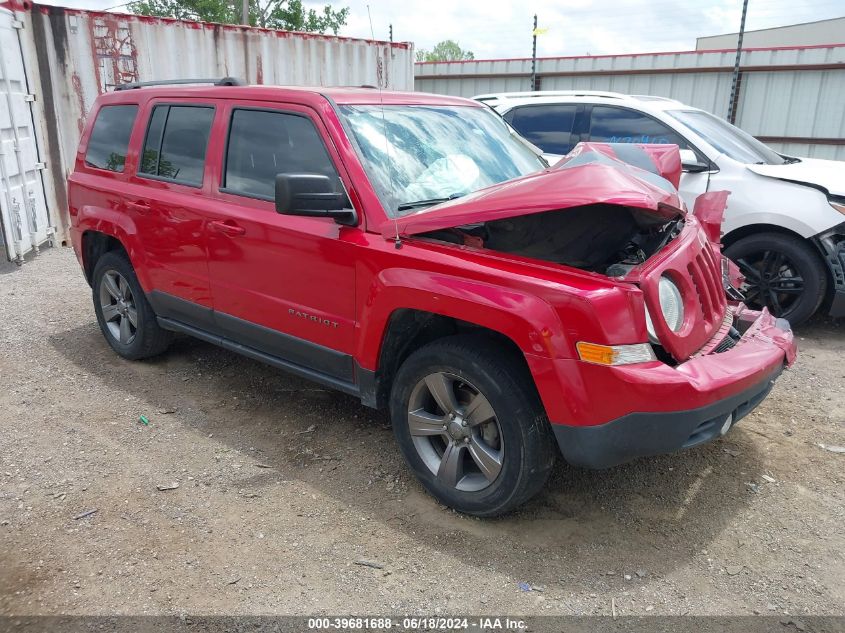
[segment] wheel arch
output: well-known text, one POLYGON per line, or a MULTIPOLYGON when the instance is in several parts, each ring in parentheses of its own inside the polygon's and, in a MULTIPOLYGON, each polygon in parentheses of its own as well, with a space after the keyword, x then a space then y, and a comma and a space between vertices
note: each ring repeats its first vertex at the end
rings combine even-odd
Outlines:
POLYGON ((409 354, 416 348, 406 347, 397 352, 395 341, 405 338, 420 345, 435 338, 425 338, 465 331, 484 333, 503 343, 503 349, 518 352, 546 406, 558 399, 556 393, 547 393, 546 382, 536 380, 538 376, 553 375, 555 351, 568 348, 565 330, 554 307, 535 293, 479 280, 428 271, 403 268, 389 268, 381 271, 370 279, 361 294, 366 297, 359 318, 363 326, 357 343, 355 356, 360 370, 363 402, 371 406, 383 405, 385 390, 389 391, 392 378, 398 365, 391 367, 386 361, 396 362, 395 355, 409 354), (417 331, 416 320, 423 320, 425 327, 417 331))
POLYGON ((835 288, 835 281, 834 273, 824 251, 817 239, 803 237, 798 233, 782 226, 767 224, 750 224, 738 228, 723 236, 722 241, 723 249, 727 249, 744 238, 769 234, 773 234, 793 239, 805 246, 807 250, 814 257, 824 274, 823 289, 814 313, 822 306, 829 302, 833 295, 835 288))
POLYGON ((766 232, 776 233, 796 238, 806 242, 811 243, 811 241, 795 231, 785 227, 773 224, 759 223, 754 223, 741 226, 723 235, 721 241, 724 248, 727 248, 739 240, 750 235, 766 232))
POLYGON ((380 409, 387 406, 394 378, 404 361, 415 351, 428 344, 441 339, 462 334, 475 334, 497 344, 504 353, 514 358, 524 370, 530 379, 531 373, 528 362, 523 352, 514 340, 501 332, 475 323, 425 310, 410 308, 397 308, 390 315, 382 335, 378 353, 376 369, 372 374, 365 403, 380 409))
POLYGON ((93 284, 93 273, 98 261, 105 253, 117 250, 127 252, 125 247, 121 241, 112 235, 95 230, 87 230, 82 233, 81 241, 82 253, 82 264, 85 277, 90 286, 93 284))
POLYGON ((817 258, 825 271, 827 278, 827 289, 826 294, 828 299, 831 294, 835 285, 835 280, 831 269, 824 252, 821 248, 816 239, 804 237, 798 233, 785 227, 769 224, 750 224, 735 229, 723 236, 721 241, 724 250, 741 239, 753 235, 765 232, 774 233, 794 238, 808 245, 817 258))
POLYGON ((129 215, 109 208, 93 206, 84 206, 79 211, 75 229, 80 235, 80 246, 83 269, 89 284, 98 258, 105 253, 119 248, 125 252, 144 291, 148 292, 151 288, 146 264, 147 257, 139 240, 138 227, 129 215))

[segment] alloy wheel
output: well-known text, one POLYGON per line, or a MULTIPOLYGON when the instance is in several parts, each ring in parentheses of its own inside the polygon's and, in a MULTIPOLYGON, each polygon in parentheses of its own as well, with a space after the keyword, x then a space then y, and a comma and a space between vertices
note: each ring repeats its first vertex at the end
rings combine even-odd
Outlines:
POLYGON ((503 435, 500 424, 490 403, 480 391, 464 379, 445 372, 436 372, 426 376, 416 384, 410 395, 407 417, 411 438, 418 454, 426 466, 443 485, 465 492, 475 492, 485 489, 494 482, 502 470, 504 455, 503 435))
POLYGON ((776 316, 781 316, 789 311, 799 300, 804 290, 804 281, 797 267, 785 254, 771 250, 766 250, 749 254, 735 261, 745 278, 742 289, 745 295, 745 302, 752 308, 766 307, 776 316))
POLYGON ((114 270, 108 270, 104 273, 100 286, 99 297, 103 321, 111 336, 124 345, 130 345, 134 340, 137 332, 138 316, 134 297, 128 281, 118 272, 114 270))

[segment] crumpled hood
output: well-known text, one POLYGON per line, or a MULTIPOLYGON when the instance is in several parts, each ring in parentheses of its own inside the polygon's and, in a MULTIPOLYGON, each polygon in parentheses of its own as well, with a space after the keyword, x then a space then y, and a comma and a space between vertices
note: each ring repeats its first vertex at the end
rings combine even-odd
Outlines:
POLYGON ((801 162, 781 165, 747 165, 748 169, 759 175, 796 183, 823 189, 829 194, 841 196, 845 196, 845 162, 819 159, 802 158, 801 162))
MULTIPOLYGON (((655 147, 650 170, 634 166, 617 158, 611 144, 582 143, 553 167, 533 174, 493 185, 449 202, 445 202, 399 218, 396 224, 388 221, 381 230, 386 237, 395 237, 398 228, 399 235, 408 235, 548 211, 601 203, 635 207, 653 211, 669 218, 677 216, 683 205, 672 182, 658 174, 671 175, 676 162, 680 174, 680 160, 677 147, 640 145, 639 149, 647 156, 651 156, 650 150, 655 147)), ((648 168, 647 160, 641 164, 648 168)))

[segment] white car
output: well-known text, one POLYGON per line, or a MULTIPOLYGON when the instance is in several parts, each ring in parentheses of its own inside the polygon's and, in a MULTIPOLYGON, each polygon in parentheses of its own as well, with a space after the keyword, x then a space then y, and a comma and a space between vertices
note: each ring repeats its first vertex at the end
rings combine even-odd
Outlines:
POLYGON ((754 307, 766 306, 771 312, 798 325, 824 305, 832 316, 845 316, 845 162, 783 156, 717 116, 668 98, 588 91, 541 91, 481 95, 474 98, 492 107, 522 135, 548 155, 565 155, 580 141, 627 143, 672 143, 680 146, 684 172, 679 191, 690 210, 697 195, 709 190, 730 190, 723 228, 724 253, 738 264, 746 279, 745 302, 754 307))

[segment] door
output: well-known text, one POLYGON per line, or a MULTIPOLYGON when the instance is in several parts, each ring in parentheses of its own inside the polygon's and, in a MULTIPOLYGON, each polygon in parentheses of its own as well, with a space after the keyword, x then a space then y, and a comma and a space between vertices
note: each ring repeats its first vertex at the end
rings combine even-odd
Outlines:
POLYGON ((572 136, 573 126, 578 106, 574 104, 534 104, 515 107, 504 115, 505 120, 509 122, 521 135, 548 154, 561 156, 569 153, 577 142, 572 136))
POLYGON ((50 224, 42 176, 44 165, 40 162, 35 135, 35 129, 23 59, 14 16, 10 11, 0 7, 0 99, 0 182, 0 248, 5 247, 6 259, 20 263, 26 254, 38 248, 53 237, 53 230, 50 224))
MULTIPOLYGON (((612 143, 677 144, 681 150, 688 149, 700 154, 686 139, 662 122, 647 114, 626 108, 596 105, 591 108, 589 135, 591 141, 612 143)), ((697 173, 685 172, 681 174, 679 193, 689 210, 693 209, 695 197, 707 191, 709 174, 705 172, 697 173)), ((702 155, 702 160, 707 160, 702 155)))
POLYGON ((227 124, 216 139, 222 160, 217 192, 218 200, 216 218, 209 223, 209 266, 216 321, 229 339, 324 375, 351 382, 355 319, 355 283, 356 239, 362 232, 356 227, 340 226, 331 219, 277 214, 273 200, 275 176, 279 173, 317 173, 329 176, 341 191, 340 162, 319 119, 306 108, 293 106, 277 109, 245 104, 231 107, 226 114, 227 124))
POLYGON ((216 204, 207 196, 210 190, 209 177, 206 172, 206 153, 216 109, 214 102, 205 103, 167 102, 153 101, 144 108, 142 116, 145 123, 141 138, 135 146, 140 148, 136 160, 137 168, 124 195, 126 210, 136 226, 151 284, 150 300, 158 315, 213 331, 211 290, 208 275, 206 224, 216 204))

